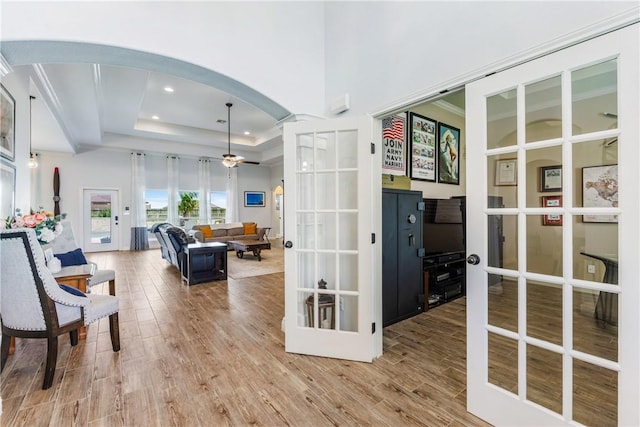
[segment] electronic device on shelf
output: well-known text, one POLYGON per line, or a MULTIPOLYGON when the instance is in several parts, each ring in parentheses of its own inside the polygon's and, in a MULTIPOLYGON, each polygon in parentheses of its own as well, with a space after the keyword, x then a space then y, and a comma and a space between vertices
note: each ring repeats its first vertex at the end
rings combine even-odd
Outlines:
POLYGON ((442 254, 443 258, 436 261, 440 263, 457 260, 464 256, 465 247, 464 242, 464 232, 461 199, 424 199, 425 205, 425 210, 423 214, 423 245, 427 256, 442 254))

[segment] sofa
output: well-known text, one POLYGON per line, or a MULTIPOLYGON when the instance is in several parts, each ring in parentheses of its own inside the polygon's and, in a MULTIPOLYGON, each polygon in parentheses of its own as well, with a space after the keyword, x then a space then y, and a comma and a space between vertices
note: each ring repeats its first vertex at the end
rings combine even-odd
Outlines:
POLYGON ((196 241, 187 235, 184 230, 169 223, 163 223, 159 224, 155 224, 151 227, 151 231, 155 234, 157 239, 160 244, 162 258, 173 264, 182 274, 185 267, 186 267, 184 249, 189 243, 193 243, 196 241))
POLYGON ((266 232, 266 228, 259 228, 255 222, 249 222, 245 223, 239 222, 237 223, 229 223, 206 225, 195 225, 189 232, 197 241, 205 243, 212 242, 227 242, 231 240, 263 240, 266 232))

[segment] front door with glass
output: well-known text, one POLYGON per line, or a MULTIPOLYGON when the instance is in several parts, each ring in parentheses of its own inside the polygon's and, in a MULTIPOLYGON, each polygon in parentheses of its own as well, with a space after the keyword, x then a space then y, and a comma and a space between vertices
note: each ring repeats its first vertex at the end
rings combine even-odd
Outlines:
POLYGON ((118 190, 111 190, 85 189, 83 192, 83 240, 85 252, 110 251, 119 250, 118 233, 119 214, 118 211, 118 190))

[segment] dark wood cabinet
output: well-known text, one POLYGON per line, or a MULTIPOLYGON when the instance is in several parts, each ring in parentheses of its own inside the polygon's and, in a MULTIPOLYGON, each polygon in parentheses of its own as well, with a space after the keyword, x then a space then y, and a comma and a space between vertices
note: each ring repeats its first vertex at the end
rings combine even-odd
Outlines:
POLYGON ((387 326, 418 314, 423 311, 424 301, 422 263, 422 212, 424 204, 422 200, 422 193, 418 191, 384 189, 382 194, 383 220, 382 231, 382 283, 383 297, 382 301, 383 315, 383 326, 387 326))
POLYGON ((424 257, 424 271, 425 293, 428 303, 426 309, 445 303, 466 294, 466 261, 464 252, 453 252, 424 257))

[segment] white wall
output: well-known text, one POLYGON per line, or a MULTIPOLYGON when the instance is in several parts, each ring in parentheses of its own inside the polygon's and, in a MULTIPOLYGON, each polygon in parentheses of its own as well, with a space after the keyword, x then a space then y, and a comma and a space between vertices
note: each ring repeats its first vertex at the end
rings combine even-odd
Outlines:
POLYGON ((323 109, 324 95, 324 5, 319 2, 189 2, 179 1, 157 2, 72 2, 48 1, 40 2, 2 1, 1 26, 3 40, 28 40, 73 41, 102 44, 138 50, 178 59, 210 69, 239 81, 270 98, 292 112, 320 115, 323 109))
MULTIPOLYGON (((350 93, 351 110, 345 114, 360 114, 375 111, 413 97, 434 86, 559 37, 623 11, 637 6, 637 2, 594 1, 546 2, 537 1, 497 2, 482 1, 470 2, 327 2, 325 7, 326 39, 326 103, 344 93, 350 93)), ((328 107, 324 112, 329 115, 328 107)))
POLYGON ((15 158, 13 162, 7 161, 7 163, 15 166, 16 170, 15 208, 20 209, 24 215, 28 213, 31 208, 35 209, 39 208, 31 203, 30 194, 31 171, 28 167, 29 152, 30 130, 29 120, 30 108, 29 91, 28 93, 29 82, 23 79, 19 79, 15 74, 10 74, 2 78, 2 84, 15 100, 16 115, 15 120, 15 158))

